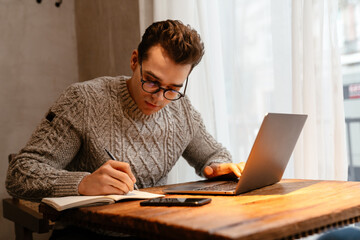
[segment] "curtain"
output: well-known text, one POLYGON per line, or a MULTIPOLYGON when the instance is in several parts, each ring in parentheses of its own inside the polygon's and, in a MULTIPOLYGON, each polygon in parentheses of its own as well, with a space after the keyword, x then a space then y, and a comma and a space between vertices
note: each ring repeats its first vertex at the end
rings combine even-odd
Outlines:
MULTIPOLYGON (((236 0, 221 1, 217 0, 154 0, 153 11, 154 21, 169 19, 178 19, 196 29, 201 35, 205 45, 205 54, 203 60, 190 75, 188 94, 193 104, 201 113, 208 131, 232 153, 234 162, 246 161, 264 115, 268 112, 301 113, 309 115, 303 131, 283 177, 293 178, 330 179, 347 180, 347 161, 345 147, 345 131, 339 56, 336 33, 337 0, 260 0, 256 1, 236 0)), ((188 181, 198 179, 191 168, 181 159, 169 175, 169 183, 188 181)))
POLYGON ((302 111, 309 115, 303 136, 300 140, 294 154, 295 160, 294 176, 300 178, 330 179, 347 180, 347 158, 346 154, 343 97, 339 50, 337 38, 336 24, 338 7, 337 1, 333 0, 329 1, 323 0, 304 1, 292 0, 292 59, 293 103, 293 111, 302 111))

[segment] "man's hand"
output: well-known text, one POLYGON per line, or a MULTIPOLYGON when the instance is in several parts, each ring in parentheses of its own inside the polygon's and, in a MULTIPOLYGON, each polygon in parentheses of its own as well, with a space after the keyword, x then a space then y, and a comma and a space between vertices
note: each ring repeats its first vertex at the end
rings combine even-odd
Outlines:
POLYGON ((240 177, 245 165, 245 162, 241 162, 237 164, 232 163, 212 164, 204 168, 204 176, 207 178, 212 178, 227 174, 232 175, 233 173, 236 177, 240 177))
POLYGON ((105 163, 93 173, 89 175, 84 177, 80 183, 78 188, 79 194, 84 195, 94 195, 117 194, 125 194, 133 190, 134 184, 136 180, 132 172, 128 163, 110 160, 105 163))

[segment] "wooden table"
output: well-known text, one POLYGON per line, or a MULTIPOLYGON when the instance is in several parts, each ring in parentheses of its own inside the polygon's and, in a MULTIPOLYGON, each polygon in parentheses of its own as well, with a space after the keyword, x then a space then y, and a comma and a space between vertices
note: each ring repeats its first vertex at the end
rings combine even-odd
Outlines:
MULTIPOLYGON (((282 180, 280 183, 237 196, 207 196, 213 198, 210 204, 199 207, 139 207, 139 201, 132 201, 122 202, 110 205, 67 210, 56 214, 52 209, 44 205, 40 205, 40 210, 46 216, 53 220, 62 220, 76 225, 99 228, 120 232, 133 233, 152 239, 262 239, 290 239, 297 238, 326 230, 330 228, 346 225, 360 220, 360 182, 301 180, 282 180)), ((154 193, 160 193, 164 187, 142 189, 154 193)), ((188 195, 168 195, 165 197, 195 197, 188 195)))

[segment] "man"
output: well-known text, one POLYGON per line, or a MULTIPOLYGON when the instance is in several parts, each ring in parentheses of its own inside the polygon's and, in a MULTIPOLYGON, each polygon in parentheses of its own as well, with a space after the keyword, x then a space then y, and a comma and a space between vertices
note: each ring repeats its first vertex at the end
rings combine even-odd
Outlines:
POLYGON ((192 106, 185 94, 189 76, 192 70, 200 61, 204 53, 204 47, 197 32, 179 21, 168 20, 154 23, 146 30, 138 47, 131 55, 130 66, 133 72, 132 77, 104 77, 81 83, 72 84, 60 97, 50 109, 26 145, 9 165, 6 182, 7 192, 16 197, 32 200, 39 200, 44 197, 55 197, 73 195, 125 194, 134 189, 134 182, 141 188, 165 184, 167 175, 181 155, 193 166, 199 175, 209 178, 230 173, 240 177, 243 164, 232 164, 230 155, 206 130, 199 114, 192 106), (110 160, 103 148, 110 150, 117 160, 110 160))

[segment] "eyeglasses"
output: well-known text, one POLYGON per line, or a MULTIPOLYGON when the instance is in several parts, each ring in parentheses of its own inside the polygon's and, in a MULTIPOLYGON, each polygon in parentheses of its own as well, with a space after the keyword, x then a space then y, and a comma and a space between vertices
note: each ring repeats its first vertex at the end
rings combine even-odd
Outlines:
POLYGON ((142 64, 140 64, 140 72, 141 76, 142 88, 145 92, 149 93, 154 94, 160 91, 161 90, 163 90, 163 95, 167 100, 174 101, 180 99, 180 98, 185 96, 186 89, 187 87, 188 77, 187 77, 184 90, 184 93, 182 93, 176 90, 170 89, 168 89, 161 87, 159 82, 153 81, 147 81, 143 79, 142 68, 142 64))

